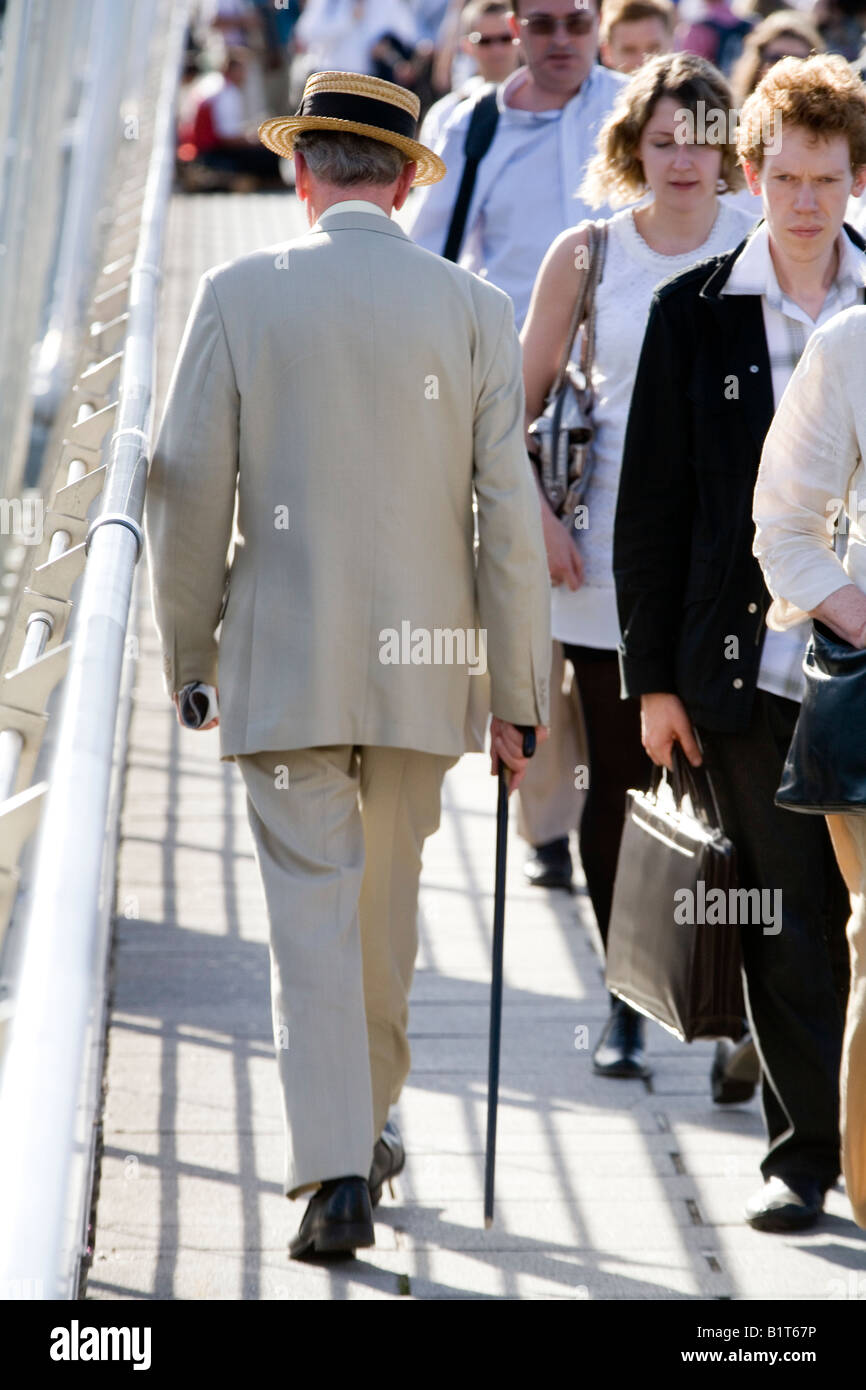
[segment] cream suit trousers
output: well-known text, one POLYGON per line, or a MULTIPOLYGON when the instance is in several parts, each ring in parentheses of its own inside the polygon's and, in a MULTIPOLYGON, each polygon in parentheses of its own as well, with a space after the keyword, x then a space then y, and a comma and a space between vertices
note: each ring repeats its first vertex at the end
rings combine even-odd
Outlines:
POLYGON ((266 899, 270 929, 271 997, 275 1047, 283 1098, 287 1148, 284 1192, 293 1198, 332 1177, 368 1174, 376 1141, 409 1071, 408 1002, 417 947, 417 898, 424 839, 438 828, 442 779, 458 758, 397 748, 344 745, 235 755, 247 791, 247 810, 266 899))
POLYGON ((534 846, 569 837, 571 830, 578 830, 587 791, 575 788, 575 769, 588 763, 582 704, 570 664, 566 665, 561 642, 553 640, 550 677, 550 737, 540 744, 517 793, 518 807, 517 829, 520 836, 534 846))
POLYGON ((840 868, 851 895, 852 913, 847 926, 851 968, 851 979, 843 1042, 840 1081, 840 1098, 842 1165, 847 1192, 857 1224, 866 1229, 866 814, 838 814, 827 817, 840 868))

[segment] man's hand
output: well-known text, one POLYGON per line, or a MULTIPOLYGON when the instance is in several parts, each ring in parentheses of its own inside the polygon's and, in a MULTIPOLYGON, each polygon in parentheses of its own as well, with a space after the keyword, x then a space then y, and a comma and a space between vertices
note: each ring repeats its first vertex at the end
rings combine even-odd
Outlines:
MULTIPOLYGON (((172 697, 176 708, 178 721, 182 728, 186 729, 190 729, 190 726, 184 723, 181 717, 180 708, 179 692, 175 692, 172 697)), ((216 727, 219 723, 219 716, 217 715, 205 725, 200 726, 196 729, 192 729, 189 731, 198 732, 202 732, 216 727)), ((217 701, 219 697, 219 687, 215 686, 217 701)))
POLYGON ((841 587, 832 593, 810 613, 811 617, 816 618, 830 628, 845 641, 859 649, 866 649, 866 595, 852 582, 841 587))
MULTIPOLYGON (((530 760, 523 756, 523 733, 518 727, 494 716, 491 721, 491 775, 498 775, 500 759, 511 772, 508 789, 509 795, 521 784, 530 760)), ((549 738, 549 729, 543 725, 535 728, 537 745, 549 738)))
POLYGON ((582 585, 584 577, 584 565, 578 549, 567 529, 556 516, 547 500, 539 490, 543 533, 551 580, 554 587, 564 583, 572 591, 576 590, 582 585))
POLYGON ((676 695, 669 693, 653 693, 641 695, 641 732, 643 746, 653 763, 672 770, 672 748, 674 741, 678 742, 692 766, 700 766, 703 760, 695 738, 691 722, 684 706, 676 695))

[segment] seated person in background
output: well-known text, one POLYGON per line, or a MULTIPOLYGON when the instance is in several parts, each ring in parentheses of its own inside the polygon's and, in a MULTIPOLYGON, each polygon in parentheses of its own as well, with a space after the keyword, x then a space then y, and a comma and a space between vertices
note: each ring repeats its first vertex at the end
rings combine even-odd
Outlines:
POLYGON ((279 158, 259 142, 257 133, 247 133, 244 122, 243 88, 246 77, 246 56, 243 49, 232 49, 227 52, 220 77, 216 82, 205 79, 200 86, 198 98, 178 127, 178 157, 182 165, 195 164, 230 176, 237 175, 251 181, 249 187, 259 184, 283 186, 279 170, 279 158))

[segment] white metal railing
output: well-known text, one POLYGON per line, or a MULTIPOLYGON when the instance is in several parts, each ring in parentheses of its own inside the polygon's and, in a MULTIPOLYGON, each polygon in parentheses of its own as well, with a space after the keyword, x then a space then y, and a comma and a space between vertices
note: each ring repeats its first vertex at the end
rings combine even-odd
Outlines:
POLYGON ((49 782, 28 787, 21 771, 32 728, 16 726, 0 703, 0 728, 21 738, 0 736, 0 791, 20 788, 0 809, 0 845, 22 839, 35 818, 34 804, 42 807, 30 896, 0 1073, 0 1296, 50 1299, 75 1297, 90 1190, 90 1155, 99 1101, 106 965, 113 898, 119 728, 125 717, 120 691, 130 683, 130 662, 124 660, 135 569, 142 547, 141 525, 154 406, 155 332, 163 230, 174 164, 173 109, 186 23, 186 0, 159 0, 154 30, 163 44, 162 78, 155 104, 151 153, 139 216, 135 182, 122 191, 112 250, 99 287, 107 316, 97 324, 98 362, 79 376, 81 406, 61 454, 60 487, 46 516, 45 534, 16 629, 20 668, 4 678, 39 691, 51 678, 46 662, 68 666, 49 782), (70 588, 84 566, 73 642, 45 649, 55 631, 66 623, 70 588), (103 507, 89 526, 86 513, 101 485, 103 507), (120 368, 118 400, 107 402, 107 387, 120 368), (100 463, 100 441, 112 430, 106 465, 100 463))

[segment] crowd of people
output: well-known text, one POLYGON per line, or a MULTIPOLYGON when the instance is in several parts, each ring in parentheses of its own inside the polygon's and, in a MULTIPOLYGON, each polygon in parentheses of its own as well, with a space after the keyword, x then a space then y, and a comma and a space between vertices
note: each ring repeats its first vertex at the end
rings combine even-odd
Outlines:
MULTIPOLYGON (((594 305, 592 470, 583 500, 589 525, 564 525, 533 471, 550 586, 551 646, 535 707, 522 721, 550 731, 527 763, 494 696, 494 753, 515 771, 528 882, 540 890, 573 890, 572 833, 603 944, 607 941, 627 789, 647 787, 654 764, 671 768, 674 747, 710 773, 743 887, 781 891, 781 931, 741 931, 749 1034, 739 1045, 719 1044, 712 1093, 721 1104, 759 1089, 768 1138, 760 1187, 744 1213, 755 1229, 786 1232, 812 1225, 843 1168, 856 1221, 866 1227, 866 914, 864 910, 866 775, 860 804, 843 792, 794 814, 776 802, 804 699, 811 618, 856 649, 866 647, 866 542, 858 498, 866 417, 856 375, 866 342, 866 90, 862 75, 866 6, 853 0, 817 0, 809 12, 754 0, 604 0, 446 0, 312 0, 284 11, 280 35, 270 34, 273 6, 215 0, 200 23, 227 41, 219 72, 191 81, 179 138, 182 155, 254 180, 280 181, 280 141, 252 137, 250 120, 295 109, 317 74, 353 73, 408 89, 421 122, 418 138, 442 167, 381 207, 416 245, 462 267, 506 294, 520 343, 526 451, 569 344, 573 305, 600 243, 605 249, 594 305), (271 55, 272 106, 245 105, 248 72, 271 55), (682 137, 683 112, 697 121, 714 112, 721 135, 682 137), (831 498, 845 518, 846 554, 826 519, 831 498)), ((596 1074, 611 1078, 650 1076, 644 1016, 612 994, 609 1018, 592 1054, 596 1074)), ((346 200, 364 198, 389 179, 315 164, 317 144, 299 136, 293 166, 299 193, 316 210, 316 173, 346 200)), ((373 1134, 380 1174, 398 1170, 400 1152, 379 1097, 373 1134)))
MULTIPOLYGON (((238 191, 281 187, 292 175, 257 141, 256 128, 263 118, 297 108, 307 77, 317 71, 338 70, 375 75, 410 89, 419 96, 424 140, 431 145, 450 110, 480 85, 503 82, 525 59, 509 26, 510 0, 285 0, 196 0, 189 29, 178 120, 178 170, 187 188, 227 188, 238 191)), ((817 0, 794 9, 765 0, 607 0, 597 35, 597 64, 630 75, 646 58, 671 51, 691 52, 712 62, 730 81, 738 108, 770 64, 782 57, 825 51, 840 53, 866 70, 866 0, 817 0)))
MULTIPOLYGON (((499 85, 500 122, 478 174, 460 260, 510 293, 521 332, 528 422, 540 415, 567 343, 577 249, 588 244, 588 220, 605 213, 607 246, 596 302, 593 470, 586 499, 591 524, 577 535, 563 527, 538 486, 552 588, 551 733, 520 785, 520 829, 531 845, 526 878, 540 887, 571 889, 570 832, 579 825, 580 859, 602 940, 606 944, 627 789, 648 785, 651 761, 670 766, 672 741, 709 768, 745 884, 781 889, 785 920, 779 938, 743 934, 750 1032, 737 1047, 720 1043, 711 1079, 720 1104, 760 1087, 769 1140, 758 1191, 746 1218, 760 1229, 785 1229, 814 1220, 838 1172, 838 1071, 848 991, 847 897, 823 820, 783 812, 773 803, 803 693, 802 664, 809 624, 785 635, 765 628, 768 594, 751 550, 751 495, 766 428, 812 331, 847 306, 862 303, 866 274, 862 238, 864 88, 857 65, 845 59, 823 8, 812 16, 782 8, 738 26, 725 5, 712 5, 684 30, 667 0, 610 0, 593 28, 574 27, 570 56, 550 48, 550 25, 521 39, 525 62, 499 85), (724 143, 687 144, 676 140, 677 113, 699 105, 730 117, 724 143), (575 793, 572 775, 584 761, 590 770, 586 794, 575 793), (659 299, 655 288, 674 275, 683 289, 659 299), (723 391, 729 376, 741 385, 734 402, 723 391), (665 324, 676 303, 686 318, 665 324), (645 342, 634 328, 651 319, 645 342), (743 657, 729 660, 733 636, 743 657)), ((461 152, 473 105, 464 101, 438 127, 435 106, 425 122, 450 174, 417 197, 407 227, 419 243, 441 253, 462 169, 461 152)), ((611 1077, 650 1075, 643 1016, 612 994, 609 1021, 593 1053, 595 1071, 611 1077)), ((847 1116, 851 1160, 863 1147, 860 1097, 847 1116)))

